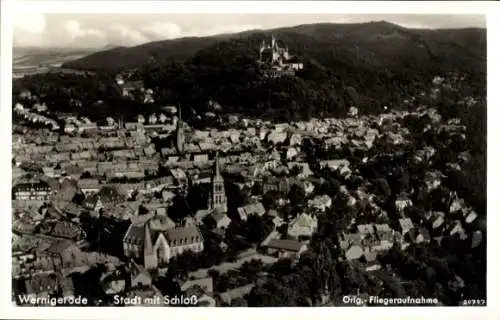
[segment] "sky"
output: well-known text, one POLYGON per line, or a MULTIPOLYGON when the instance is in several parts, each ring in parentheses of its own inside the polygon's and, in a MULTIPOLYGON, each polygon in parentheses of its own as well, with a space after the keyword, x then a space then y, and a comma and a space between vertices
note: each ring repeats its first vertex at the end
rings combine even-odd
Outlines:
POLYGON ((13 38, 15 47, 33 47, 52 48, 56 47, 75 48, 100 48, 108 46, 134 46, 153 41, 163 40, 193 36, 207 36, 224 33, 234 33, 254 29, 270 29, 280 27, 322 22, 339 23, 352 23, 384 20, 411 28, 443 28, 486 27, 485 17, 481 15, 465 15, 381 14, 231 14, 66 14, 56 13, 46 14, 26 13, 17 13, 13 20, 13 38))

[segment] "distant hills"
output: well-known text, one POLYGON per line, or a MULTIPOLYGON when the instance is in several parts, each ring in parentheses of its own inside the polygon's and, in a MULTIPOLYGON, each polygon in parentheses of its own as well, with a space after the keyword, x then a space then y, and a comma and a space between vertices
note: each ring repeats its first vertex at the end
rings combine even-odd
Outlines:
POLYGON ((84 57, 64 63, 64 67, 100 71, 116 71, 141 67, 154 60, 160 64, 175 61, 184 61, 203 49, 206 49, 221 42, 229 42, 237 40, 252 54, 256 54, 258 43, 274 34, 289 47, 290 51, 306 58, 326 68, 334 68, 347 63, 352 60, 357 60, 357 64, 369 68, 396 68, 402 65, 432 65, 436 64, 452 69, 476 68, 485 69, 486 55, 486 30, 477 28, 428 30, 422 29, 408 29, 385 21, 368 23, 346 24, 312 24, 268 30, 255 30, 234 34, 230 34, 207 37, 195 37, 153 42, 133 47, 119 47, 93 53, 84 57))
POLYGON ((223 40, 227 40, 237 35, 218 35, 209 37, 194 37, 152 42, 133 47, 125 47, 121 46, 93 53, 89 55, 73 61, 69 61, 64 64, 65 68, 81 69, 97 71, 114 71, 133 69, 143 66, 153 59, 162 63, 168 62, 174 60, 182 61, 200 50, 223 40))
POLYGON ((28 47, 13 47, 13 70, 20 70, 28 68, 33 68, 41 66, 58 66, 66 62, 82 58, 96 51, 96 49, 83 49, 61 48, 50 48, 28 47))

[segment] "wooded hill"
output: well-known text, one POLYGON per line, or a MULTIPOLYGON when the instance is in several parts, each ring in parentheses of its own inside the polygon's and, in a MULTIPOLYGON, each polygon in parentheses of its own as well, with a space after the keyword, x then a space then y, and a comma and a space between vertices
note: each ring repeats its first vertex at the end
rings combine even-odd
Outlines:
POLYGON ((484 95, 486 62, 486 29, 431 30, 408 29, 384 21, 358 24, 313 24, 270 30, 249 31, 237 34, 198 38, 186 38, 150 43, 130 48, 118 48, 93 54, 87 57, 65 64, 64 67, 110 72, 134 68, 139 68, 147 86, 157 92, 156 100, 158 104, 182 103, 190 106, 199 112, 209 111, 206 101, 211 99, 220 103, 226 112, 241 113, 246 115, 275 118, 278 113, 284 121, 315 116, 334 116, 343 114, 352 105, 358 106, 362 112, 379 112, 385 106, 398 107, 402 100, 415 95, 426 89, 435 75, 455 72, 468 76, 470 95, 484 95), (304 62, 306 68, 295 77, 272 80, 264 79, 256 63, 259 46, 263 39, 268 41, 274 33, 280 44, 288 46, 291 53, 304 62))

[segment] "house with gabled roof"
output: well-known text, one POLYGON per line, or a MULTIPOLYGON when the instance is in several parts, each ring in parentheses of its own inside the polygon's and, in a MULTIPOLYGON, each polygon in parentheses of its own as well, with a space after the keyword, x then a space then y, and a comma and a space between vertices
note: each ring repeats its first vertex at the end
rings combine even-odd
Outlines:
POLYGON ((374 229, 373 225, 369 224, 364 224, 362 225, 357 225, 357 229, 359 234, 363 236, 371 235, 375 233, 375 229, 374 229))
POLYGON ((275 230, 276 231, 272 231, 261 243, 260 246, 262 247, 266 247, 268 245, 271 240, 275 239, 279 239, 280 237, 280 236, 279 232, 275 230))
POLYGON ((361 245, 357 244, 349 247, 345 252, 345 256, 347 260, 356 260, 362 257, 364 253, 363 247, 361 245))
POLYGON ((314 174, 313 173, 310 168, 308 163, 306 162, 288 162, 287 164, 288 168, 290 171, 294 169, 295 168, 297 168, 299 173, 298 174, 297 176, 302 179, 305 178, 309 177, 314 174))
POLYGON ((317 196, 310 200, 308 200, 308 206, 313 208, 319 211, 324 212, 326 209, 331 207, 332 203, 332 199, 327 195, 319 195, 321 196, 317 196))
POLYGON ((80 188, 80 189, 86 196, 92 193, 97 192, 99 191, 101 186, 99 180, 95 179, 82 179, 77 182, 80 188))
POLYGON ((120 202, 111 206, 106 206, 103 210, 103 214, 107 216, 111 216, 117 218, 121 220, 127 220, 133 217, 136 213, 141 205, 141 201, 126 201, 124 202, 120 202))
POLYGON ((299 258, 301 254, 307 250, 307 243, 291 239, 270 239, 266 246, 268 253, 272 255, 277 254, 281 258, 299 258))
POLYGON ((212 215, 212 216, 216 223, 216 228, 220 228, 224 229, 228 227, 231 222, 231 219, 224 213, 217 212, 212 215))
POLYGON ((459 222, 461 221, 457 221, 452 225, 450 226, 449 231, 449 235, 452 236, 456 235, 462 240, 464 240, 468 238, 468 236, 461 223, 459 222))
POLYGON ((137 263, 132 259, 130 263, 130 286, 131 288, 142 287, 150 287, 152 284, 152 278, 150 273, 142 266, 137 263))
POLYGON ((299 153, 296 148, 290 147, 292 148, 288 148, 286 154, 286 159, 289 160, 293 160, 299 153))
POLYGON ((288 235, 295 238, 304 237, 311 237, 318 227, 318 219, 314 216, 310 215, 306 213, 303 213, 298 216, 291 222, 289 224, 288 235))
POLYGON ((47 274, 43 273, 44 274, 40 274, 34 275, 26 279, 25 282, 26 293, 29 295, 35 295, 38 297, 48 297, 52 294, 57 292, 60 288, 60 284, 59 277, 54 273, 47 274))
POLYGON ((395 203, 396 208, 401 215, 403 213, 405 208, 410 206, 413 204, 408 194, 404 193, 403 193, 399 195, 396 200, 395 203))
POLYGON ((462 199, 454 198, 451 203, 449 208, 449 212, 451 213, 455 213, 464 210, 466 207, 465 201, 462 199))
POLYGON ((416 238, 417 243, 426 242, 424 243, 429 243, 431 240, 430 234, 427 228, 423 227, 419 227, 418 229, 417 240, 416 238))
POLYGON ((39 232, 43 234, 58 238, 69 239, 76 241, 80 240, 85 238, 85 233, 83 229, 77 224, 68 221, 60 220, 62 221, 56 220, 44 220, 39 226, 39 232))
POLYGON ((375 224, 373 227, 377 234, 382 233, 391 232, 393 231, 388 224, 375 224))
POLYGON ((69 268, 86 264, 86 256, 72 241, 66 240, 60 240, 52 242, 46 247, 42 248, 43 247, 37 247, 37 255, 44 256, 42 255, 49 256, 60 261, 63 268, 69 268))
POLYGON ((377 260, 378 255, 377 251, 369 250, 365 250, 361 258, 365 264, 365 271, 374 271, 380 269, 381 267, 380 263, 377 260))
POLYGON ((352 246, 360 245, 362 240, 362 238, 361 234, 357 233, 350 233, 344 234, 344 233, 339 236, 339 243, 342 250, 346 250, 348 249, 352 246))
POLYGON ((474 232, 471 237, 471 248, 475 248, 479 246, 481 243, 483 239, 482 231, 478 230, 474 232))
POLYGON ((423 227, 419 227, 421 228, 414 228, 403 234, 403 240, 404 242, 409 244, 414 243, 418 244, 423 243, 429 243, 431 240, 430 235, 427 229, 423 227))
POLYGON ((108 273, 101 276, 100 283, 102 288, 107 295, 111 295, 118 294, 124 291, 126 287, 127 281, 123 278, 113 273, 108 273))
POLYGON ((470 224, 474 222, 478 216, 475 212, 471 210, 472 211, 468 211, 470 212, 464 214, 466 224, 470 224))
POLYGON ((268 136, 267 137, 267 141, 275 145, 280 144, 285 142, 287 138, 288 137, 287 132, 278 132, 278 130, 273 130, 275 131, 270 132, 268 136))
POLYGON ((280 216, 276 216, 272 219, 273 225, 274 223, 275 228, 277 228, 283 225, 285 222, 280 216))
POLYGON ((31 182, 20 182, 16 184, 12 187, 12 194, 13 200, 41 200, 45 201, 48 200, 52 189, 48 183, 44 181, 35 181, 31 182))
POLYGON ((409 218, 401 218, 403 219, 399 219, 399 224, 400 230, 402 234, 403 235, 414 228, 414 226, 412 220, 409 218))
POLYGON ((443 226, 445 221, 443 215, 435 214, 432 218, 432 228, 436 230, 442 227, 443 226))
POLYGON ((248 216, 253 215, 263 216, 266 212, 264 207, 263 207, 262 203, 258 202, 258 203, 249 204, 245 206, 241 207, 238 208, 237 211, 242 221, 246 220, 248 216))
POLYGON ((350 162, 348 160, 344 159, 339 159, 335 160, 324 160, 320 162, 321 169, 327 167, 334 171, 335 171, 340 168, 340 169, 344 167, 348 168, 350 166, 350 162))
POLYGON ((382 250, 386 250, 390 249, 393 245, 394 241, 394 230, 390 229, 392 230, 388 231, 377 232, 378 245, 373 249, 378 251, 382 250))
POLYGON ((195 213, 194 218, 198 224, 201 224, 205 218, 211 214, 212 210, 208 209, 200 209, 195 213))

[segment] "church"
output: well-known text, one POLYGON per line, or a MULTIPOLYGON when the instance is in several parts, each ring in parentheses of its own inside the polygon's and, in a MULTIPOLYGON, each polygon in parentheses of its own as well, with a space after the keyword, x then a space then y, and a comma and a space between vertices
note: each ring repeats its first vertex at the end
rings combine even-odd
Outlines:
POLYGON ((219 158, 218 154, 216 154, 212 178, 211 181, 211 188, 208 201, 208 209, 212 211, 216 211, 222 213, 227 213, 227 198, 225 192, 224 181, 220 171, 220 167, 219 158))
POLYGON ((186 125, 182 118, 182 113, 180 105, 178 109, 178 114, 175 133, 169 139, 171 147, 166 147, 161 149, 161 155, 166 158, 168 163, 173 163, 185 161, 191 161, 197 163, 205 163, 209 161, 208 154, 201 149, 199 145, 191 143, 186 143, 186 125))
POLYGON ((211 215, 213 217, 224 215, 227 213, 227 197, 225 191, 224 181, 223 177, 221 173, 221 167, 218 152, 215 157, 210 183, 208 194, 208 200, 207 209, 201 209, 197 211, 194 217, 198 224, 202 224, 206 217, 211 215))
POLYGON ((173 227, 166 216, 146 214, 147 215, 137 217, 132 223, 127 231, 123 240, 124 255, 143 263, 145 268, 149 270, 154 270, 160 266, 165 265, 174 257, 181 254, 186 251, 200 252, 204 250, 203 237, 197 226, 173 227))

